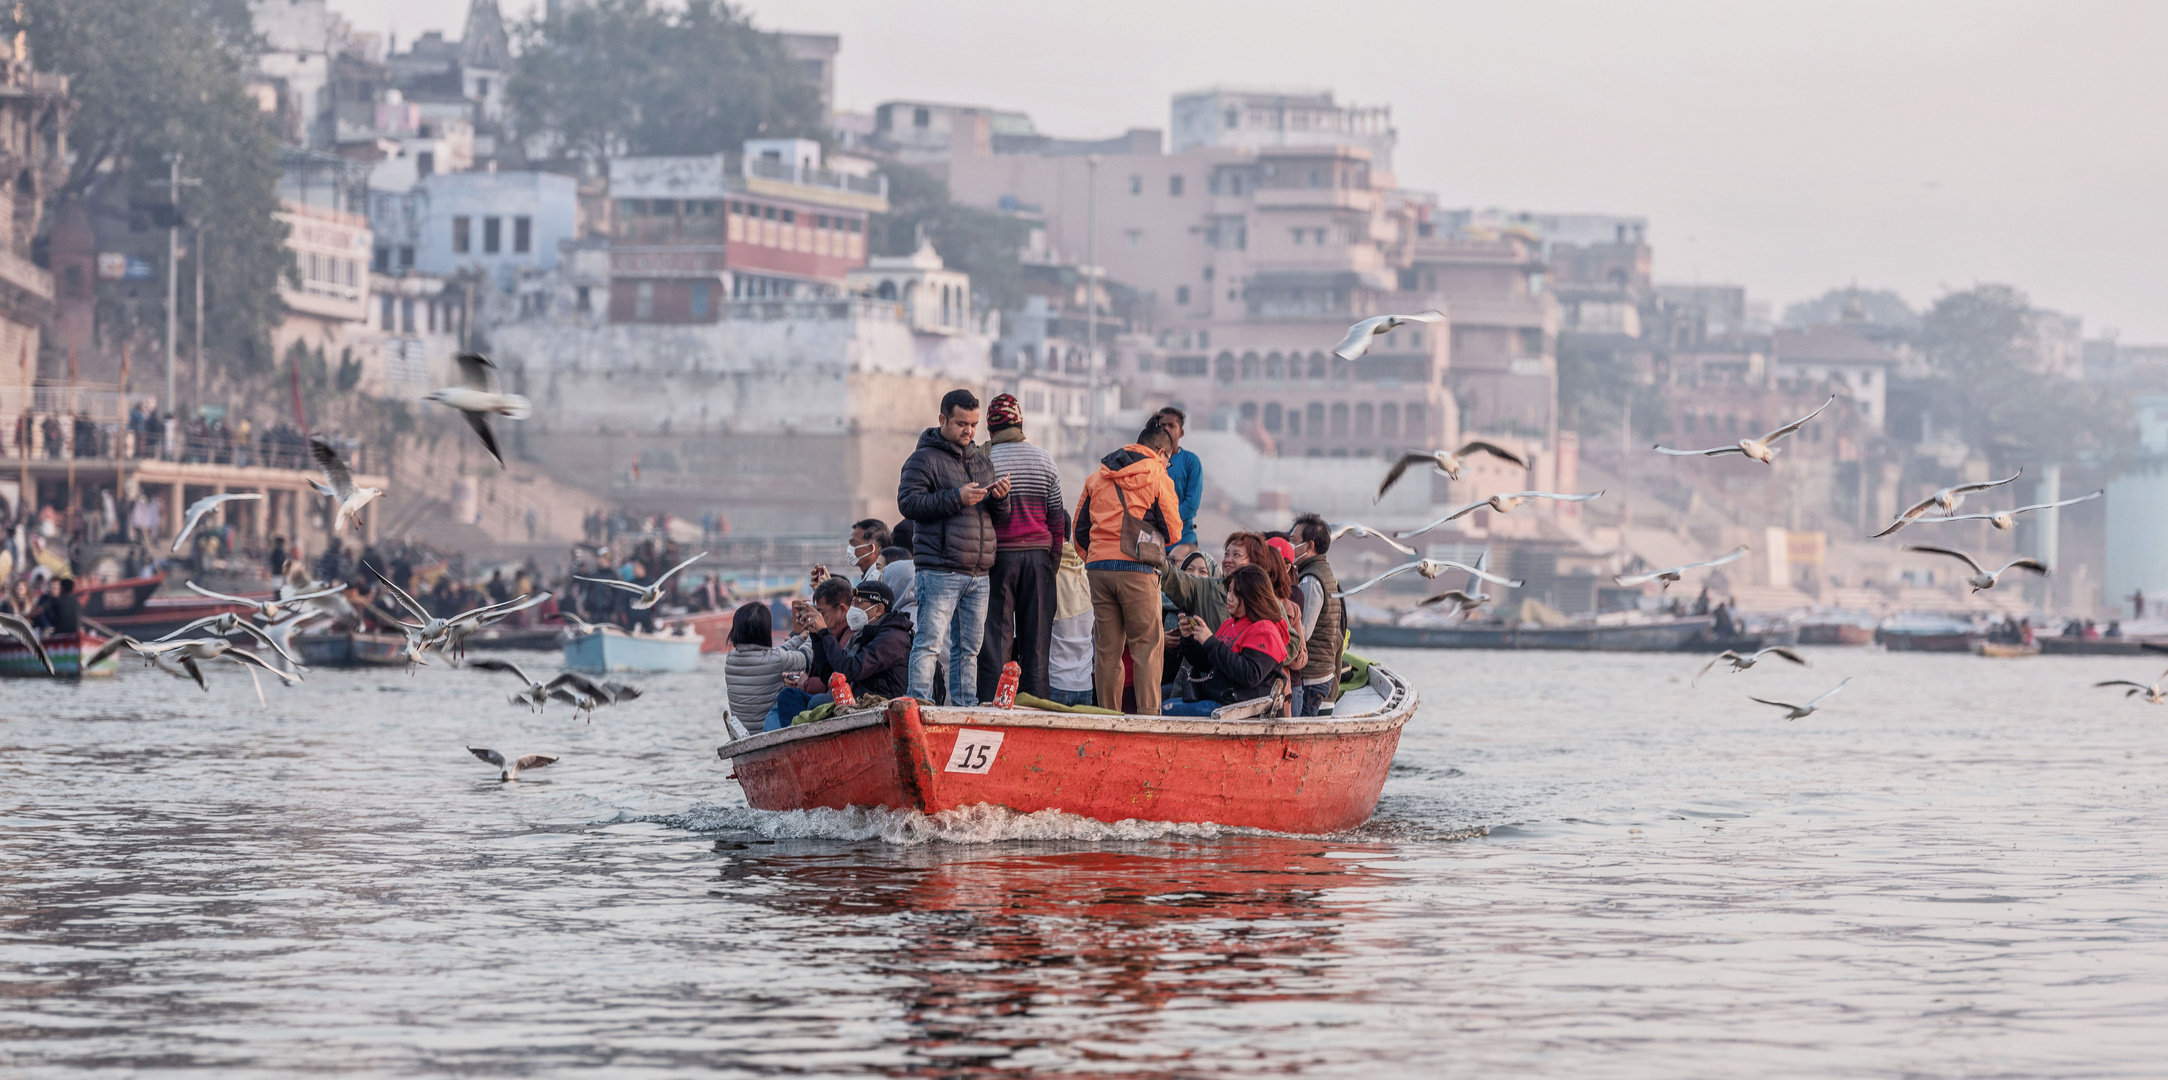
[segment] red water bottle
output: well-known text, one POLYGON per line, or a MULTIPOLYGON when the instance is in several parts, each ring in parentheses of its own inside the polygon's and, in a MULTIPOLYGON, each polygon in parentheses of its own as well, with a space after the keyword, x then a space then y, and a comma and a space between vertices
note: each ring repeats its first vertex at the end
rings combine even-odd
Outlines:
POLYGON ((1020 664, 1012 660, 1005 664, 992 704, 994 708, 1003 709, 1013 708, 1020 681, 1020 664))
POLYGON ((855 698, 848 682, 840 672, 830 674, 829 687, 837 712, 856 707, 855 698))

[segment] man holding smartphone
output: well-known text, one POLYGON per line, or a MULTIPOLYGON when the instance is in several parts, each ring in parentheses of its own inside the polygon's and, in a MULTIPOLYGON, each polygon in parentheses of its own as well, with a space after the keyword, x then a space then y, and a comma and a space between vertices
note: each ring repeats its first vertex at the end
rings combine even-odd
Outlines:
POLYGON ((967 389, 956 389, 943 396, 938 424, 925 430, 901 472, 897 503, 905 517, 917 523, 913 552, 917 612, 909 668, 909 695, 926 702, 933 699, 936 658, 946 651, 949 705, 977 705, 977 660, 984 640, 991 572, 998 552, 998 528, 1009 520, 1009 479, 997 476, 990 458, 973 444, 980 419, 980 401, 967 389))

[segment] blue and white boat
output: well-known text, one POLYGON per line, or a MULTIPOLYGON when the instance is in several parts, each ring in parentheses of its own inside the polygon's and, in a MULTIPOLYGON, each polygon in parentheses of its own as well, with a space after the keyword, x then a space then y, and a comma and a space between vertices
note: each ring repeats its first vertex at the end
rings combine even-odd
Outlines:
POLYGON ((600 674, 615 672, 693 672, 699 669, 702 640, 698 635, 630 634, 597 630, 569 637, 564 644, 564 666, 571 670, 600 674))

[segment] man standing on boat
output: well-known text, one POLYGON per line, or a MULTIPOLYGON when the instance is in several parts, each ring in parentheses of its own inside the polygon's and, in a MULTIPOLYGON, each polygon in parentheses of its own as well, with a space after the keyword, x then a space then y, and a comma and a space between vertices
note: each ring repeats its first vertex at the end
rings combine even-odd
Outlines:
POLYGON ((1168 475, 1175 488, 1181 515, 1179 540, 1169 550, 1178 559, 1200 548, 1196 530, 1196 518, 1200 509, 1203 486, 1201 459, 1192 451, 1182 448, 1180 444, 1186 432, 1186 412, 1178 407, 1169 405, 1155 413, 1151 422, 1167 431, 1175 444, 1168 460, 1168 475))
POLYGON ((1011 482, 1008 521, 997 529, 998 551, 992 571, 984 645, 978 661, 978 697, 982 702, 993 698, 1006 663, 1014 659, 1020 667, 1019 691, 1041 698, 1049 697, 1048 661, 1055 605, 1055 569, 1068 528, 1058 471, 1048 451, 1026 440, 1019 400, 1012 394, 993 397, 986 414, 989 437, 987 453, 997 475, 1011 482))
POLYGON ((957 389, 942 397, 939 425, 926 430, 903 467, 897 499, 900 512, 917 524, 913 553, 917 613, 909 670, 909 696, 931 702, 937 654, 947 645, 949 705, 977 705, 977 659, 984 639, 990 575, 998 547, 997 528, 1008 521, 1010 480, 996 474, 990 458, 972 445, 980 419, 980 402, 969 390, 957 389))
POLYGON ((1300 673, 1300 716, 1317 716, 1336 693, 1345 622, 1344 602, 1333 597, 1340 591, 1333 570, 1326 558, 1331 542, 1331 526, 1317 513, 1305 513, 1295 518, 1289 537, 1296 547, 1295 570, 1302 599, 1302 631, 1309 661, 1300 673))
POLYGON ((1075 539, 1089 578, 1094 616, 1094 692, 1100 707, 1122 708, 1122 658, 1125 648, 1131 660, 1136 714, 1160 714, 1163 641, 1159 573, 1168 562, 1165 549, 1182 521, 1174 485, 1167 475, 1166 460, 1175 445, 1170 432, 1155 423, 1140 434, 1137 441, 1107 455, 1086 483, 1076 518, 1075 539))

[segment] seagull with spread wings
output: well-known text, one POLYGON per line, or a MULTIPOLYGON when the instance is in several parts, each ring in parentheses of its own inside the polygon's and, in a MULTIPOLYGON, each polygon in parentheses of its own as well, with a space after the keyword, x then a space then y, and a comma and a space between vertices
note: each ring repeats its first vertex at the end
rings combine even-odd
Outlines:
POLYGON ((2022 466, 2009 477, 1999 480, 1959 484, 1940 489, 1902 511, 1894 522, 1879 532, 1872 534, 1872 538, 1882 538, 1922 519, 1930 509, 1938 509, 1942 515, 1951 514, 1967 495, 2010 484, 2022 475, 2022 466))
POLYGON ((1348 534, 1376 539, 1408 556, 1414 557, 1419 553, 1411 547, 1400 543, 1381 531, 1360 523, 1348 522, 1331 526, 1330 537, 1336 541, 1348 534))
POLYGON ((191 580, 184 583, 187 588, 205 597, 254 608, 253 616, 270 623, 276 621, 286 614, 291 614, 292 607, 341 593, 347 588, 343 582, 318 590, 290 596, 278 596, 268 600, 251 598, 215 592, 201 587, 191 580))
POLYGON ((214 494, 199 500, 188 508, 182 526, 173 543, 171 551, 179 552, 192 532, 208 513, 227 502, 265 499, 265 495, 260 492, 235 492, 214 494))
POLYGON ((1848 677, 1835 687, 1801 705, 1769 700, 1750 696, 1750 700, 1764 704, 1784 708, 1788 711, 1785 720, 1796 720, 1810 715, 1816 711, 1822 701, 1842 690, 1852 680, 1848 677))
POLYGON ((155 660, 171 657, 201 687, 208 689, 200 664, 215 660, 224 659, 269 672, 290 684, 300 681, 299 677, 274 667, 254 652, 234 645, 224 637, 210 637, 142 642, 125 635, 117 635, 83 661, 83 667, 87 668, 125 647, 155 660))
POLYGON ((1679 582, 1686 571, 1724 565, 1742 558, 1750 550, 1746 545, 1742 545, 1712 560, 1685 564, 1660 570, 1630 575, 1614 575, 1614 581, 1617 586, 1627 588, 1635 587, 1656 580, 1663 580, 1665 591, 1673 584, 1679 582))
POLYGON ((1667 447, 1659 444, 1652 448, 1657 452, 1672 456, 1719 456, 1737 453, 1765 464, 1773 464, 1773 458, 1778 451, 1773 445, 1777 440, 1798 430, 1837 399, 1833 394, 1825 403, 1806 416, 1774 430, 1759 438, 1748 438, 1731 445, 1697 450, 1684 450, 1667 447))
POLYGON ((558 761, 558 757, 532 754, 510 759, 493 749, 468 747, 469 752, 479 759, 500 769, 500 781, 508 782, 517 780, 521 772, 542 768, 558 761))
POLYGON ((2126 691, 2126 698, 2142 693, 2149 704, 2168 704, 2168 690, 2164 690, 2163 683, 2168 681, 2168 672, 2151 684, 2144 684, 2129 680, 2111 680, 2094 683, 2095 687, 2123 686, 2131 688, 2126 691))
POLYGON ((1456 509, 1444 516, 1417 529, 1398 532, 1394 535, 1403 539, 1427 533, 1443 525, 1487 506, 1499 513, 1508 513, 1534 498, 1566 502, 1582 502, 1592 500, 1604 494, 1603 489, 1592 493, 1570 493, 1524 492, 1494 495, 1488 498, 1456 509))
POLYGON ((328 482, 311 481, 318 491, 333 500, 336 510, 332 530, 334 534, 343 531, 348 521, 353 520, 357 532, 360 527, 359 513, 370 502, 385 494, 383 490, 372 486, 356 486, 348 467, 336 450, 319 436, 311 436, 309 442, 312 457, 328 482))
POLYGON ((1752 669, 1765 656, 1774 655, 1803 666, 1810 666, 1807 661, 1789 649, 1781 646, 1772 646, 1744 656, 1732 650, 1725 650, 1698 671, 1689 684, 1698 686, 1698 680, 1719 663, 1729 661, 1731 674, 1752 669))
POLYGON ((460 411, 487 450, 503 467, 505 463, 489 418, 493 415, 521 421, 531 414, 531 404, 525 396, 494 392, 491 387, 491 372, 496 369, 489 360, 478 354, 469 352, 457 355, 462 378, 462 385, 437 389, 426 395, 423 400, 443 404, 460 411))
POLYGON ((1940 554, 1961 560, 1972 569, 1974 573, 1965 580, 1974 593, 1995 587, 2002 574, 2014 568, 2025 569, 2045 577, 2050 573, 2049 568, 2041 561, 2032 557, 2019 557, 1990 573, 1969 555, 1959 550, 1921 545, 1907 545, 1905 550, 1924 553, 1940 554))
POLYGON ((1468 582, 1463 588, 1451 590, 1425 598, 1417 602, 1417 607, 1426 607, 1450 602, 1463 617, 1471 617, 1475 610, 1491 600, 1491 596, 1481 591, 1479 584, 1488 555, 1487 551, 1479 554, 1469 575, 1468 582))
POLYGON ((586 677, 571 671, 562 672, 547 682, 537 680, 512 661, 494 658, 482 658, 470 662, 467 666, 475 670, 508 674, 526 684, 524 689, 509 698, 511 704, 526 704, 536 710, 543 708, 550 699, 552 691, 562 686, 574 683, 591 683, 586 677))
POLYGON ((635 594, 636 598, 628 605, 635 610, 646 610, 655 606, 665 594, 664 586, 672 576, 706 557, 708 553, 703 551, 665 572, 651 584, 646 586, 613 578, 603 578, 576 576, 577 580, 601 584, 635 594))
POLYGON ((238 633, 246 634, 269 646, 288 663, 298 666, 298 660, 282 646, 280 642, 264 630, 232 612, 224 612, 219 614, 197 619, 153 641, 160 642, 172 641, 199 630, 207 631, 211 635, 222 638, 238 633))
MULTIPOLYGON (((2039 510, 2056 509, 2104 497, 2104 490, 2097 490, 2090 494, 2061 501, 2016 507, 2008 511, 1957 515, 1925 516, 1909 519, 1909 523, 1926 523, 1971 520, 1984 520, 1990 522, 1998 531, 2008 531, 2014 527, 2016 515, 2039 510)), ((1901 520, 1876 536, 1886 535, 1902 527, 1908 519, 1901 520)))
POLYGON ((1334 599, 1344 598, 1364 591, 1388 579, 1411 570, 1416 572, 1426 579, 1433 579, 1448 570, 1459 570, 1467 573, 1478 579, 1511 588, 1521 587, 1525 582, 1498 576, 1478 567, 1445 560, 1421 559, 1394 567, 1361 584, 1334 594, 1334 599))
POLYGON ((1407 451, 1391 465, 1374 498, 1375 503, 1403 477, 1411 467, 1422 465, 1431 466, 1451 479, 1459 480, 1466 464, 1465 459, 1478 453, 1485 453, 1523 469, 1527 468, 1526 460, 1511 451, 1490 442, 1473 439, 1456 450, 1418 451, 1407 451))
POLYGON ((1342 360, 1353 361, 1361 358, 1369 351, 1375 338, 1411 323, 1436 323, 1445 321, 1446 315, 1436 309, 1409 315, 1383 315, 1364 319, 1351 326, 1342 340, 1332 352, 1342 360))

